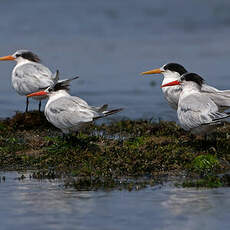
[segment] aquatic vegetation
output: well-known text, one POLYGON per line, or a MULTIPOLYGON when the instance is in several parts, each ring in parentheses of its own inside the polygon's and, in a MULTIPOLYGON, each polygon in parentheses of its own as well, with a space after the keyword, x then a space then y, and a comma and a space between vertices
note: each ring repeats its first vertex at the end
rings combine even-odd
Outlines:
POLYGON ((192 179, 188 180, 187 179, 184 183, 183 181, 183 187, 195 187, 200 188, 198 187, 215 188, 220 187, 224 185, 220 177, 212 175, 214 176, 206 176, 206 177, 193 180, 192 179))
POLYGON ((192 166, 194 171, 204 175, 207 175, 218 169, 220 165, 219 161, 216 156, 209 154, 205 155, 201 155, 196 157, 192 162, 192 166))
POLYGON ((173 176, 183 176, 183 180, 179 180, 180 186, 210 187, 229 186, 230 180, 227 174, 222 174, 230 169, 230 145, 229 141, 230 125, 228 124, 218 129, 208 141, 197 138, 181 129, 175 122, 167 122, 161 121, 157 123, 145 120, 127 120, 115 121, 107 124, 91 125, 77 135, 71 136, 66 141, 58 130, 47 122, 43 114, 36 112, 18 113, 13 117, 0 121, 0 170, 34 170, 30 178, 43 179, 63 178, 65 182, 65 186, 71 186, 80 190, 84 189, 89 190, 101 188, 106 189, 111 189, 116 188, 120 189, 137 190, 148 185, 154 185, 166 181, 173 176))

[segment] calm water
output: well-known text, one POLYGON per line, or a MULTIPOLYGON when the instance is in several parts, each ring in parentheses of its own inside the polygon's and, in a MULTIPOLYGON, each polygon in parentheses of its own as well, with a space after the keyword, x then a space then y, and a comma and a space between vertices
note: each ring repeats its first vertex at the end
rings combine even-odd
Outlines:
MULTIPOLYGON (((147 69, 159 67, 168 62, 178 62, 182 64, 190 71, 199 73, 206 79, 208 83, 222 89, 230 87, 229 65, 230 61, 230 0, 192 0, 188 1, 176 0, 115 0, 81 0, 41 0, 37 1, 25 0, 2 0, 0 7, 0 56, 11 54, 16 50, 22 48, 29 49, 40 55, 42 62, 53 70, 59 69, 63 77, 80 75, 80 79, 74 82, 72 86, 72 94, 82 97, 91 104, 96 105, 107 103, 115 107, 122 107, 126 108, 121 115, 131 118, 159 118, 176 120, 176 115, 168 106, 161 93, 160 87, 161 77, 142 77, 138 74, 147 69), (156 83, 154 87, 150 85, 152 81, 156 83)), ((188 190, 166 186, 142 190, 138 192, 115 191, 111 192, 78 192, 62 188, 58 183, 32 180, 18 181, 15 173, 3 173, 7 178, 6 182, 0 184, 0 229, 88 229, 111 230, 120 229, 229 229, 230 219, 230 200, 228 188, 209 190, 188 190)), ((12 116, 17 110, 24 110, 25 98, 18 96, 11 87, 11 72, 15 63, 1 62, 0 107, 0 117, 12 116)), ((31 108, 37 108, 37 104, 32 104, 31 108)))
MULTIPOLYGON (((229 38, 230 34, 230 0, 193 0, 189 1, 175 0, 140 0, 97 0, 77 0, 41 0, 37 1, 23 0, 0 1, 0 28, 1 32, 0 41, 0 56, 9 54, 20 48, 30 49, 39 54, 44 63, 54 71, 58 68, 63 76, 71 76, 80 75, 80 79, 74 82, 72 86, 72 94, 80 96, 93 105, 108 103, 115 107, 121 106, 127 109, 120 115, 132 118, 150 117, 169 119, 177 118, 165 101, 161 93, 160 85, 161 77, 140 77, 139 72, 161 66, 166 63, 174 61, 183 64, 188 70, 202 74, 209 83, 220 88, 230 88, 229 72, 230 54, 229 38), (156 81, 156 86, 152 87, 149 82, 156 81)), ((25 104, 25 98, 17 95, 11 87, 11 72, 14 66, 13 62, 1 62, 0 106, 1 104, 0 117, 10 116, 17 110, 24 110, 25 104)), ((38 108, 35 104, 30 108, 38 108)))
POLYGON ((69 189, 65 189, 57 182, 42 181, 26 179, 22 182, 14 179, 20 175, 13 172, 9 173, 0 173, 7 177, 5 182, 0 183, 0 216, 1 230, 28 229, 32 230, 41 229, 47 230, 52 229, 56 229, 103 230, 120 230, 127 229, 138 230, 142 229, 193 230, 198 229, 211 230, 218 229, 225 230, 229 229, 230 207, 230 188, 206 190, 200 190, 176 188, 167 184, 162 187, 155 187, 133 192, 123 191, 119 191, 105 192, 101 191, 95 192, 85 191, 79 192, 69 189))

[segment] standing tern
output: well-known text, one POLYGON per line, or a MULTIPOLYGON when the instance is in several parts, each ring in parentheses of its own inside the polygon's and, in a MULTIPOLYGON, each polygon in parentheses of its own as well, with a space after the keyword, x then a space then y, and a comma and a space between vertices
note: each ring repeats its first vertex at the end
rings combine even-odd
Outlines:
MULTIPOLYGON (((140 73, 143 75, 150 74, 163 74, 164 79, 163 77, 162 85, 166 84, 173 81, 179 80, 182 75, 186 73, 187 73, 187 71, 182 65, 175 63, 169 63, 164 65, 160 68, 140 73)), ((215 88, 204 83, 203 82, 201 89, 202 92, 205 92, 209 94, 217 105, 222 108, 222 110, 228 109, 230 106, 230 90, 219 90, 215 88)), ((180 93, 181 93, 182 89, 181 85, 175 85, 174 87, 170 87, 162 88, 163 93, 165 98, 170 106, 174 109, 177 110, 180 93)))
MULTIPOLYGON (((48 87, 54 84, 54 81, 56 81, 55 77, 49 69, 45 66, 40 63, 40 59, 37 55, 30 51, 26 50, 18 50, 12 55, 0 57, 0 61, 9 60, 13 60, 17 62, 17 63, 12 72, 12 83, 13 87, 19 95, 25 96, 32 93, 39 91, 48 87)), ((36 97, 37 100, 39 100, 39 112, 41 108, 41 100, 47 98, 44 96, 36 97)), ((26 112, 28 111, 28 107, 29 101, 27 97, 26 106, 26 112)))
POLYGON ((48 101, 45 107, 44 113, 48 121, 61 130, 65 134, 76 132, 83 127, 97 119, 105 117, 121 111, 122 109, 107 110, 108 106, 107 104, 100 107, 96 107, 88 105, 88 103, 80 98, 75 96, 71 96, 68 91, 69 91, 69 82, 76 78, 72 78, 74 79, 65 80, 56 83, 53 87, 49 87, 45 90, 27 95, 27 97, 40 96, 48 96, 48 101))
POLYGON ((176 80, 165 84, 161 86, 163 88, 169 86, 181 86, 181 91, 178 104, 177 113, 179 122, 182 128, 187 131, 191 131, 192 134, 199 135, 205 135, 209 133, 215 129, 217 125, 221 124, 222 120, 230 116, 227 113, 221 112, 219 107, 212 99, 207 93, 202 92, 202 87, 204 82, 203 78, 198 75, 194 73, 186 73, 179 79, 181 80, 176 80))

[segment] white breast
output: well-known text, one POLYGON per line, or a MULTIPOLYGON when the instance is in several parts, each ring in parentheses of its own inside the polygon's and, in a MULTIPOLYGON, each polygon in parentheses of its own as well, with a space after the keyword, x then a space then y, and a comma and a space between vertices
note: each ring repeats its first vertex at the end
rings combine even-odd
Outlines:
POLYGON ((23 62, 19 62, 14 68, 12 74, 12 84, 17 93, 21 95, 25 95, 39 91, 42 89, 46 88, 53 84, 54 82, 52 78, 53 76, 51 71, 46 67, 38 63, 32 62, 25 60, 23 62))
MULTIPOLYGON (((177 110, 178 104, 179 99, 181 91, 182 91, 182 87, 180 85, 176 85, 176 86, 163 87, 162 90, 163 93, 165 98, 170 106, 174 109, 177 110)), ((180 77, 177 76, 177 74, 173 75, 164 75, 164 78, 162 84, 163 85, 168 83, 179 79, 180 77)))

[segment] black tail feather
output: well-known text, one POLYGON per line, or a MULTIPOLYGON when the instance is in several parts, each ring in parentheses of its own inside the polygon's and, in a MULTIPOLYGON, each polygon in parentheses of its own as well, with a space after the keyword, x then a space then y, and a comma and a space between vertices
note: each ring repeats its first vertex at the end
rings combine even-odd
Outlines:
POLYGON ((123 108, 118 108, 120 109, 115 109, 108 111, 103 112, 103 115, 101 116, 95 117, 94 120, 104 117, 117 113, 123 110, 123 108))
POLYGON ((224 116, 217 118, 212 119, 212 121, 210 122, 204 123, 201 125, 210 125, 215 124, 219 122, 220 122, 220 125, 222 120, 227 118, 230 117, 230 113, 226 113, 226 116, 224 116))

